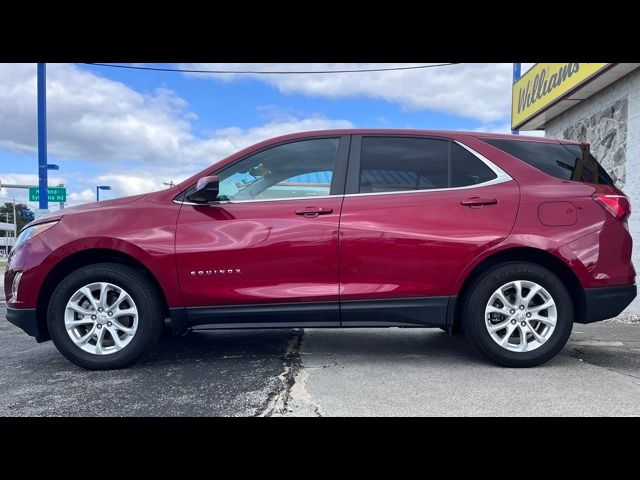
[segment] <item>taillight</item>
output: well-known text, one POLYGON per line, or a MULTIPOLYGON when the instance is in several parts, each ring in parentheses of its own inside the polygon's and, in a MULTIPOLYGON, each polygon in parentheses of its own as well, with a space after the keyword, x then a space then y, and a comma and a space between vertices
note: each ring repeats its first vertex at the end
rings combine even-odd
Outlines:
POLYGON ((616 218, 620 220, 626 220, 629 216, 631 212, 631 208, 629 199, 625 195, 595 192, 593 195, 593 199, 616 218))

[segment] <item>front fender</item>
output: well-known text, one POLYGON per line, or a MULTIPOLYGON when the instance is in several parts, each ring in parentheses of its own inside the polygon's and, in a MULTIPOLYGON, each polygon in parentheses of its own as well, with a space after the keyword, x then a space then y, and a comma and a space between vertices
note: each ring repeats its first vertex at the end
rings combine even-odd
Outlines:
POLYGON ((93 249, 109 250, 122 253, 132 257, 145 266, 154 276, 163 291, 169 307, 181 306, 182 304, 175 266, 173 246, 171 241, 171 248, 154 249, 150 251, 144 249, 132 242, 124 239, 112 237, 86 237, 66 244, 53 251, 50 256, 52 264, 49 271, 66 258, 76 253, 93 249))
POLYGON ((20 300, 20 308, 36 308, 39 293, 48 275, 63 262, 75 254, 92 250, 105 250, 123 254, 132 257, 146 267, 156 279, 165 296, 169 307, 182 306, 182 301, 178 284, 172 248, 165 251, 157 250, 150 252, 131 242, 123 239, 111 237, 84 237, 61 245, 54 249, 42 239, 34 238, 34 248, 27 249, 32 253, 36 252, 40 255, 31 255, 30 260, 34 262, 34 266, 23 265, 15 266, 17 270, 24 270, 21 289, 20 300), (48 255, 44 256, 45 251, 48 255))

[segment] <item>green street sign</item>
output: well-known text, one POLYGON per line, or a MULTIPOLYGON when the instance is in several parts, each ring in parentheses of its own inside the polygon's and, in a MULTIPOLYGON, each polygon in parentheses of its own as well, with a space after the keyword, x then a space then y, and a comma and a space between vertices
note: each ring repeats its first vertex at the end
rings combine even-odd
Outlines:
MULTIPOLYGON (((48 187, 48 202, 67 202, 67 193, 65 187, 48 187)), ((38 187, 34 186, 29 188, 29 201, 34 202, 39 201, 39 191, 38 187)))

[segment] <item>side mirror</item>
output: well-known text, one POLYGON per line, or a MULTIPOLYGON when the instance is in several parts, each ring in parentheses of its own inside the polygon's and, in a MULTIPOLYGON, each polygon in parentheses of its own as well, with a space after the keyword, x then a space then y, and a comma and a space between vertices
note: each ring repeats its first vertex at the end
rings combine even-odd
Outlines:
POLYGON ((217 199, 219 191, 219 183, 218 176, 207 176, 199 179, 194 192, 187 196, 187 200, 191 202, 204 204, 212 202, 217 199))

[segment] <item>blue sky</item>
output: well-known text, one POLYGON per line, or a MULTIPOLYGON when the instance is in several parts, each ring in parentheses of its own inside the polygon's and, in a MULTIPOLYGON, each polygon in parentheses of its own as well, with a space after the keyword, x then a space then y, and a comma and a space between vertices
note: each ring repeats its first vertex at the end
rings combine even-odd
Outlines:
MULTIPOLYGON (((50 172, 50 185, 62 182, 67 186, 71 205, 94 200, 96 184, 110 184, 114 190, 100 193, 103 199, 161 189, 163 181, 179 181, 241 148, 270 137, 294 131, 339 127, 406 128, 509 131, 509 117, 511 64, 468 64, 414 71, 370 74, 259 76, 236 75, 230 76, 197 75, 120 69, 80 64, 48 64, 48 105, 49 161, 60 165, 60 172, 50 172)), ((0 69, 0 179, 5 183, 36 183, 35 64, 1 64, 0 69)), ((311 69, 366 68, 372 64, 198 64, 181 66, 212 69, 311 69)), ((2 189, 0 197, 26 199, 22 191, 2 189)))

